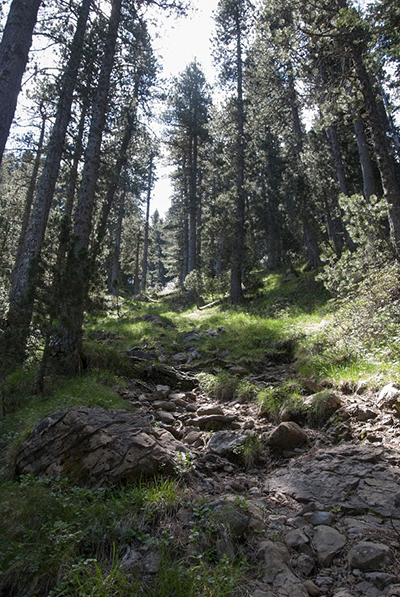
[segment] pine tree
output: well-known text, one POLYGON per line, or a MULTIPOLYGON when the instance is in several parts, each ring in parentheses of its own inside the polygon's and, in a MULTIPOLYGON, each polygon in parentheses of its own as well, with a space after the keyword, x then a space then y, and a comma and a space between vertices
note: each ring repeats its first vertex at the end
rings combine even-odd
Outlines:
POLYGON ((6 24, 0 44, 0 165, 2 160, 3 154, 16 107, 22 79, 27 64, 29 51, 32 43, 33 32, 36 22, 39 8, 42 0, 12 0, 6 24))

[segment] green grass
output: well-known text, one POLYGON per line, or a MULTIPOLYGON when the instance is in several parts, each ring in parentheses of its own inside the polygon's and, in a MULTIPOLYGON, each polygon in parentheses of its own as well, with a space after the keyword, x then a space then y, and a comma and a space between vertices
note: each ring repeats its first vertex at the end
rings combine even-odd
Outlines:
POLYGON ((127 545, 133 542, 151 545, 164 544, 166 539, 161 530, 154 529, 154 535, 149 536, 148 531, 155 522, 155 518, 165 515, 182 500, 183 491, 173 479, 155 479, 128 487, 97 489, 71 487, 61 480, 37 480, 29 476, 23 478, 21 482, 9 481, 0 487, 0 509, 2 513, 0 524, 0 542, 3 547, 0 553, 0 589, 18 587, 20 591, 31 591, 36 588, 43 592, 57 583, 57 578, 68 570, 75 571, 82 559, 93 558, 97 561, 109 561, 111 556, 122 557, 127 545))
POLYGON ((260 414, 276 421, 280 421, 284 412, 293 419, 301 418, 305 413, 303 405, 303 388, 297 380, 293 379, 285 382, 276 387, 272 387, 261 390, 257 395, 257 400, 260 410, 260 414))
POLYGON ((195 565, 189 565, 184 561, 176 559, 173 554, 167 552, 163 554, 159 569, 154 579, 149 580, 145 583, 137 578, 129 578, 122 572, 118 559, 114 557, 108 567, 94 559, 84 560, 75 565, 71 570, 67 579, 50 593, 49 597, 182 597, 233 597, 243 578, 246 568, 246 562, 224 559, 215 565, 211 565, 201 562, 195 565))
POLYGON ((194 564, 182 560, 182 556, 172 544, 173 538, 168 530, 172 510, 183 502, 185 491, 176 481, 157 478, 130 486, 99 489, 71 487, 60 479, 37 480, 29 476, 19 482, 9 481, 0 487, 0 507, 2 514, 0 525, 0 540, 2 547, 0 551, 0 592, 18 594, 62 596, 125 597, 171 596, 206 595, 213 597, 228 597, 243 574, 244 564, 224 559, 218 562, 204 562, 200 556, 194 564), (158 573, 154 579, 144 583, 142 576, 121 570, 120 563, 129 545, 141 546, 160 551, 164 554, 158 573))

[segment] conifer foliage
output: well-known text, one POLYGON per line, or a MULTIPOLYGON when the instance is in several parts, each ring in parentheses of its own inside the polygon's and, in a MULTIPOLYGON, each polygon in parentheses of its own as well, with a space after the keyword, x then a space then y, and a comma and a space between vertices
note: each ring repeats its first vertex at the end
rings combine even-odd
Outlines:
POLYGON ((163 92, 157 87, 159 74, 147 21, 152 6, 182 14, 185 3, 177 0, 143 1, 114 0, 104 3, 73 0, 69 3, 11 0, 0 43, 0 277, 3 306, 0 338, 2 379, 25 362, 26 357, 44 353, 47 368, 79 370, 86 364, 83 340, 83 320, 93 294, 107 290, 118 297, 120 292, 143 293, 173 283, 201 303, 202 297, 229 295, 232 304, 240 302, 254 283, 256 271, 321 269, 325 263, 328 273, 339 263, 356 263, 364 250, 363 274, 374 261, 400 261, 400 137, 395 99, 399 89, 399 11, 395 3, 377 0, 363 9, 353 0, 308 1, 288 0, 219 0, 215 11, 214 60, 220 83, 212 90, 198 61, 191 61, 163 92), (150 212, 158 162, 165 153, 172 168, 173 202, 164 219, 150 212), (12 136, 3 155, 24 75, 30 82, 30 133, 22 137, 12 136), (35 26, 57 51, 50 71, 28 59, 35 26), (358 207, 376 221, 377 243, 370 223, 368 236, 352 224, 352 212, 358 207), (164 121, 163 150, 154 131, 164 121), (19 52, 9 52, 16 39, 19 52))

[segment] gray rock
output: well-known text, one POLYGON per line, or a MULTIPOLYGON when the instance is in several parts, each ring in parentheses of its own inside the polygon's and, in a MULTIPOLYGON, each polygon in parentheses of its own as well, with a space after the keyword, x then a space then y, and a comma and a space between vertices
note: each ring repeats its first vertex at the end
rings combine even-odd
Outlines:
POLYGON ((382 566, 390 565, 393 561, 393 555, 389 547, 380 543, 375 543, 368 541, 361 541, 352 547, 348 555, 348 560, 350 568, 357 568, 366 571, 379 571, 382 566))
POLYGON ((180 339, 182 343, 189 343, 191 342, 200 340, 201 336, 201 333, 197 330, 193 330, 191 331, 183 334, 180 339))
POLYGON ((355 416, 356 420, 361 422, 369 420, 374 419, 377 417, 377 413, 376 413, 370 409, 357 409, 355 416))
POLYGON ((383 589, 388 586, 396 583, 400 580, 399 577, 393 574, 389 574, 384 572, 370 572, 365 574, 365 579, 370 582, 377 586, 379 589, 383 589))
POLYGON ((133 481, 143 476, 152 476, 157 473, 169 474, 174 472, 177 451, 187 452, 185 446, 174 438, 168 431, 152 427, 147 419, 128 411, 97 408, 80 407, 53 414, 44 419, 21 445, 16 456, 16 470, 18 474, 30 474, 47 477, 61 475, 68 477, 73 483, 97 487, 124 482, 133 481))
POLYGON ((331 587, 334 583, 334 579, 329 576, 319 575, 315 578, 315 583, 326 590, 327 587, 331 587))
POLYGON ((169 394, 169 399, 180 406, 182 406, 186 404, 186 394, 182 392, 175 392, 177 393, 173 393, 169 394))
POLYGON ((143 559, 143 567, 145 571, 149 574, 157 574, 162 560, 162 556, 161 552, 157 551, 149 551, 143 559))
POLYGON ((153 314, 144 314, 134 318, 133 321, 134 323, 143 321, 144 322, 148 323, 162 327, 167 327, 171 325, 171 323, 166 322, 158 316, 153 314))
POLYGON ((222 499, 218 499, 208 505, 215 515, 216 520, 220 527, 226 530, 230 537, 237 539, 243 536, 248 530, 250 520, 250 516, 245 512, 239 508, 236 504, 222 499))
POLYGON ((318 587, 316 586, 314 582, 310 580, 307 580, 303 583, 308 593, 311 597, 318 597, 322 595, 322 590, 318 587))
POLYGON ((142 558, 142 554, 134 548, 128 548, 128 549, 120 564, 120 568, 125 570, 130 569, 138 569, 138 564, 142 558))
POLYGON ((256 503, 250 500, 247 503, 247 511, 249 512, 250 518, 249 524, 249 528, 254 531, 259 532, 263 531, 265 527, 265 513, 263 509, 256 503))
POLYGON ((288 597, 308 597, 308 593, 300 580, 294 575, 289 566, 290 562, 290 555, 285 545, 279 542, 266 541, 261 544, 261 550, 264 562, 264 573, 263 582, 269 584, 273 589, 277 588, 277 595, 284 595, 288 597))
POLYGON ((173 414, 162 410, 157 410, 156 413, 157 418, 163 423, 168 424, 166 425, 171 425, 175 422, 175 418, 173 414))
POLYGON ((323 525, 330 526, 334 523, 334 515, 330 512, 322 511, 318 510, 313 512, 307 512, 303 514, 304 519, 311 525, 315 526, 319 525, 323 525))
POLYGON ((303 531, 299 529, 294 529, 288 533, 285 537, 285 541, 286 545, 290 548, 298 549, 305 545, 309 543, 309 539, 303 531))
POLYGON ((342 550, 346 543, 346 538, 334 528, 324 525, 316 526, 313 541, 320 563, 324 566, 329 566, 333 560, 334 556, 342 550))
POLYGON ((301 554, 298 559, 297 562, 297 567, 301 574, 305 576, 309 576, 313 571, 315 567, 316 562, 315 562, 314 558, 306 554, 301 554))
POLYGON ((280 424, 273 430, 266 442, 269 446, 283 449, 288 448, 293 448, 302 445, 308 441, 308 437, 306 432, 300 428, 298 424, 292 421, 287 421, 280 424))
POLYGON ((232 457, 244 442, 246 441, 248 434, 238 431, 218 431, 213 434, 209 443, 209 450, 214 453, 224 457, 232 457))
POLYGON ((184 441, 190 445, 193 444, 198 441, 202 437, 202 433, 198 431, 191 431, 184 437, 184 441))
MULTIPOLYGON (((192 404, 189 404, 185 407, 187 412, 196 412, 198 408, 196 404, 190 403, 192 404)), ((195 423, 193 423, 193 426, 195 426, 195 423)))
POLYGON ((360 594, 364 597, 382 597, 382 594, 380 590, 370 583, 366 581, 360 581, 362 582, 356 584, 355 588, 359 594, 360 594))
MULTIPOLYGON (((208 430, 222 429, 228 427, 237 419, 237 415, 227 415, 213 414, 194 418, 187 421, 186 424, 190 426, 196 426, 201 429, 208 430)), ((186 410, 189 410, 189 404, 186 410)))
POLYGON ((400 597, 400 584, 396 584, 391 586, 386 589, 385 594, 385 596, 392 597, 400 597))
POLYGON ((307 410, 307 414, 310 421, 313 422, 321 423, 325 421, 336 411, 342 406, 341 400, 338 394, 331 390, 323 390, 306 398, 303 403, 304 406, 307 410))
POLYGON ((157 385, 156 388, 154 395, 157 399, 164 399, 168 397, 171 391, 171 390, 170 386, 164 385, 157 385))
MULTIPOLYGON (((310 459, 296 464, 296 466, 282 468, 270 475, 264 489, 272 493, 279 492, 290 496, 300 502, 317 502, 325 507, 339 506, 344 510, 348 509, 362 513, 369 510, 387 517, 400 518, 400 508, 395 501, 395 497, 399 490, 398 479, 400 470, 385 459, 391 455, 390 449, 385 451, 380 447, 370 446, 366 444, 355 446, 351 444, 342 445, 327 449, 320 449, 310 459)), ((398 458, 397 454, 393 452, 393 462, 397 462, 398 458)))
POLYGON ((182 353, 177 353, 173 355, 172 356, 171 358, 175 361, 179 363, 185 363, 188 359, 188 354, 186 353, 180 352, 182 353))
POLYGON ((391 409, 394 405, 399 404, 400 406, 400 389, 396 388, 393 383, 389 383, 380 392, 377 398, 376 403, 379 408, 384 409, 391 409))
POLYGON ((153 402, 153 407, 158 410, 164 410, 162 411, 172 412, 176 410, 176 406, 174 402, 155 400, 157 401, 153 402))
POLYGON ((264 587, 260 589, 260 588, 257 589, 253 592, 251 597, 276 597, 276 593, 272 591, 272 589, 267 585, 264 586, 264 587))
POLYGON ((220 405, 211 405, 209 406, 203 407, 198 409, 197 413, 199 417, 203 416, 214 415, 224 415, 224 412, 220 405))
POLYGON ((338 588, 333 596, 334 597, 355 597, 354 593, 352 593, 345 588, 338 588))

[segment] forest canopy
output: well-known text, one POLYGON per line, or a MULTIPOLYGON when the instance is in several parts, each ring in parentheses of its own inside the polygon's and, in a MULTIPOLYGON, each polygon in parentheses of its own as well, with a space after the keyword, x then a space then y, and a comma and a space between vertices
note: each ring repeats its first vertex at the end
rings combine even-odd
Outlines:
POLYGON ((193 296, 197 302, 226 295, 237 305, 256 284, 260 273, 318 271, 331 292, 344 297, 375 272, 397 267, 400 256, 400 141, 397 115, 399 94, 400 8, 390 0, 376 0, 363 8, 350 0, 312 2, 300 0, 219 0, 215 15, 214 58, 219 77, 218 90, 209 85, 198 61, 190 62, 180 75, 164 83, 149 29, 150 10, 156 6, 159 14, 184 14, 191 4, 177 0, 111 1, 75 0, 69 2, 12 0, 3 7, 3 28, 0 46, 0 263, 2 380, 41 347, 44 368, 78 371, 85 366, 83 331, 84 315, 101 293, 143 295, 157 292, 169 285, 193 296), (165 217, 150 212, 157 165, 165 151, 173 170, 171 206, 165 217), (30 79, 28 129, 11 128, 23 79, 30 79), (39 36, 53 48, 54 66, 49 70, 32 57, 32 40, 39 36))

